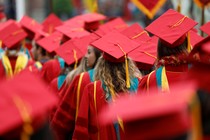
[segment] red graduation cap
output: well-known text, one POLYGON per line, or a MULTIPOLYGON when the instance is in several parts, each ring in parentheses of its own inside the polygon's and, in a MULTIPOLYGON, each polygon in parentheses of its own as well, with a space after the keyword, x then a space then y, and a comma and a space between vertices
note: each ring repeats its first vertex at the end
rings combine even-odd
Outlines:
POLYGON ((82 27, 78 27, 77 25, 70 24, 66 24, 68 25, 63 25, 56 28, 56 30, 60 31, 62 33, 70 38, 77 38, 88 35, 91 33, 87 31, 82 27))
POLYGON ((183 89, 183 83, 174 86, 170 93, 159 93, 158 95, 154 89, 149 96, 145 95, 132 96, 120 98, 105 108, 104 109, 99 116, 101 124, 110 124, 120 119, 123 123, 125 135, 125 139, 139 140, 140 139, 144 140, 149 139, 171 139, 180 136, 189 132, 193 128, 198 127, 193 123, 192 119, 198 119, 193 116, 195 112, 193 110, 196 105, 195 92, 196 87, 194 83, 192 85, 189 81, 189 85, 185 83, 183 89))
POLYGON ((209 35, 210 35, 210 21, 200 27, 200 30, 204 32, 209 35))
POLYGON ((151 40, 150 39, 150 37, 148 33, 144 30, 143 29, 138 23, 135 23, 133 24, 129 27, 125 29, 121 32, 123 34, 129 38, 136 41, 140 43, 143 41, 151 40))
POLYGON ((10 20, 10 22, 9 20, 7 24, 6 22, 0 31, 0 39, 5 46, 9 48, 15 47, 15 44, 16 46, 18 42, 19 44, 27 35, 25 31, 21 28, 19 26, 15 21, 10 20))
POLYGON ((21 26, 23 27, 28 34, 28 37, 32 39, 33 39, 35 35, 37 32, 38 31, 43 29, 41 28, 43 28, 41 24, 40 24, 35 20, 30 17, 25 15, 25 17, 24 15, 20 21, 21 26))
POLYGON ((59 47, 63 36, 63 34, 57 31, 48 36, 37 41, 36 43, 42 47, 50 53, 52 52, 59 47))
POLYGON ((84 22, 83 18, 82 20, 80 16, 75 16, 71 18, 65 21, 64 20, 64 25, 70 25, 76 27, 84 27, 85 22, 84 22))
POLYGON ((103 55, 104 59, 111 62, 125 62, 126 83, 127 88, 130 88, 130 80, 128 68, 127 57, 128 53, 130 52, 139 46, 140 45, 136 42, 130 39, 122 34, 114 31, 110 33, 105 35, 101 38, 97 40, 90 44, 92 45, 100 50, 104 52, 103 55))
POLYGON ((167 11, 162 15, 154 21, 148 26, 144 29, 159 37, 162 43, 166 44, 169 47, 174 47, 178 46, 183 43, 186 37, 186 33, 196 25, 198 23, 193 20, 185 16, 174 10, 170 9, 167 11))
POLYGON ((204 39, 202 36, 201 36, 196 32, 192 30, 189 31, 190 37, 190 42, 193 48, 198 42, 199 42, 204 39))
POLYGON ((127 57, 127 54, 139 46, 140 44, 128 38, 122 34, 118 32, 114 32, 114 31, 110 33, 105 35, 101 38, 97 40, 90 44, 92 45, 100 50, 102 50, 104 52, 104 56, 108 61, 115 62, 124 62, 125 60, 125 54, 127 57))
POLYGON ((80 47, 74 44, 75 40, 79 39, 78 38, 74 38, 74 39, 68 41, 63 44, 57 49, 55 50, 57 54, 58 55, 62 58, 63 58, 65 62, 69 65, 73 64, 74 63, 78 64, 79 60, 86 54, 80 49, 82 48, 78 48, 80 47))
POLYGON ((81 17, 84 21, 85 25, 84 26, 85 29, 89 31, 95 31, 100 25, 100 21, 107 19, 105 18, 107 17, 103 15, 98 13, 89 13, 81 15, 81 17))
POLYGON ((0 132, 1 138, 7 138, 12 139, 19 137, 21 132, 27 133, 31 132, 30 129, 32 127, 34 132, 36 132, 37 127, 44 123, 43 121, 47 119, 49 111, 57 104, 57 98, 52 93, 47 90, 47 85, 45 85, 41 79, 34 75, 30 72, 24 70, 12 79, 5 81, 0 84, 1 91, 0 106, 1 111, 0 120, 1 125, 0 126, 0 132), (17 134, 17 136, 13 135, 17 134))
POLYGON ((49 34, 53 33, 55 31, 55 27, 62 25, 64 23, 54 14, 52 13, 49 15, 48 16, 42 23, 43 27, 43 31, 44 31, 49 34))
POLYGON ((74 63, 75 63, 75 68, 76 68, 79 61, 82 57, 84 57, 87 51, 87 48, 90 43, 98 39, 99 37, 92 33, 92 34, 79 38, 75 38, 66 42, 59 47, 60 48, 56 49, 56 53, 61 57, 62 57, 67 64, 70 65, 74 63))
POLYGON ((153 67, 155 62, 157 59, 157 43, 156 43, 153 41, 157 38, 151 38, 151 39, 144 42, 141 42, 141 45, 128 54, 129 57, 136 62, 138 68, 142 70, 149 70, 153 67))
POLYGON ((128 27, 128 25, 124 22, 122 18, 118 17, 118 18, 113 19, 109 21, 104 24, 101 25, 98 30, 97 30, 94 32, 100 36, 102 36, 112 31, 120 31, 118 32, 122 31, 128 27))
POLYGON ((5 22, 0 23, 0 30, 7 26, 8 25, 14 22, 17 22, 15 20, 11 19, 10 19, 5 22))

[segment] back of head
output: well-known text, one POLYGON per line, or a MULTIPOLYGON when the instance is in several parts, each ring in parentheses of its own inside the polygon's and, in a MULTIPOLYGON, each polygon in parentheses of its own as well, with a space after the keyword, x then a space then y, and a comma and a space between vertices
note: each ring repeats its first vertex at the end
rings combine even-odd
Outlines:
POLYGON ((168 47, 168 45, 164 43, 164 42, 159 39, 158 44, 158 51, 157 49, 158 55, 158 59, 160 59, 164 57, 173 55, 176 56, 182 54, 188 54, 187 47, 188 43, 187 41, 187 37, 186 39, 185 37, 184 42, 177 46, 172 48, 170 47, 168 47))

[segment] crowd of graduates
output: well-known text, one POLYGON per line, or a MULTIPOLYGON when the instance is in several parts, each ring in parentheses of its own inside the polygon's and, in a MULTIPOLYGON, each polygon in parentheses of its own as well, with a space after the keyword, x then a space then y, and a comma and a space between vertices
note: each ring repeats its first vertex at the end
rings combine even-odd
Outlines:
POLYGON ((210 22, 198 28, 194 28, 198 23, 194 20, 172 9, 170 9, 143 29, 137 22, 129 25, 120 17, 111 18, 98 13, 88 13, 75 16, 65 21, 60 20, 53 12, 41 23, 26 15, 19 21, 7 19, 3 16, 0 25, 0 108, 1 112, 0 119, 0 140, 18 139, 25 140, 31 139, 38 140, 70 140, 84 140, 88 139, 95 140, 173 140, 210 140, 210 90, 209 86, 210 52, 210 22), (207 34, 205 38, 199 35, 200 29, 207 34))

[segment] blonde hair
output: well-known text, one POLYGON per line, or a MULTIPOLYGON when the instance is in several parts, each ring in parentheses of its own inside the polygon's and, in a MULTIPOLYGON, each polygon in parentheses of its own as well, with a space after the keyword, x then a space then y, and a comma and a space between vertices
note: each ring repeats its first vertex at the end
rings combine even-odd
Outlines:
POLYGON ((84 56, 80 62, 79 66, 75 69, 74 69, 68 73, 67 77, 66 78, 66 84, 69 85, 73 80, 76 76, 83 72, 87 71, 86 66, 86 61, 84 56))
MULTIPOLYGON (((97 64, 95 68, 95 80, 99 80, 103 81, 105 85, 109 88, 111 87, 113 88, 115 92, 127 92, 128 90, 126 86, 126 79, 125 66, 125 62, 115 63, 107 61, 102 57, 100 57, 97 64)), ((141 73, 140 72, 133 61, 129 58, 128 59, 129 73, 130 79, 134 78, 135 77, 141 77, 141 73)))

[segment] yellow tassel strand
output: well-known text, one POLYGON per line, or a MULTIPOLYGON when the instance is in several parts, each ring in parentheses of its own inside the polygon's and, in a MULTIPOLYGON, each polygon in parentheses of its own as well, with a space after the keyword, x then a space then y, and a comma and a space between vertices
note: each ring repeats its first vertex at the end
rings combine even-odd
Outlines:
POLYGON ((126 79, 126 87, 129 88, 130 88, 130 79, 128 65, 128 61, 127 56, 125 52, 120 45, 121 44, 114 44, 119 47, 124 54, 125 58, 125 65, 126 79))
POLYGON ((73 50, 74 57, 75 61, 74 68, 75 70, 77 68, 78 58, 77 57, 76 50, 73 50))
POLYGON ((187 35, 187 44, 188 42, 187 48, 188 52, 190 52, 192 47, 191 45, 190 36, 190 32, 188 32, 187 35))

